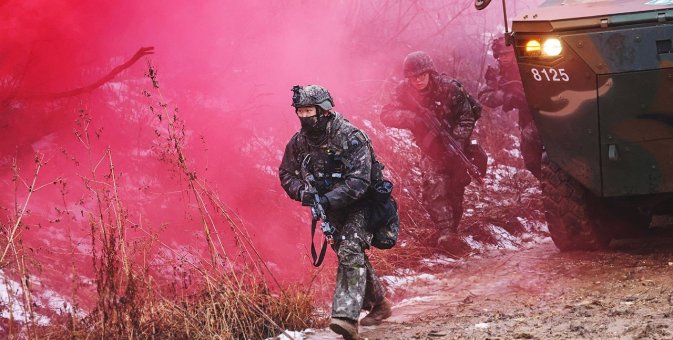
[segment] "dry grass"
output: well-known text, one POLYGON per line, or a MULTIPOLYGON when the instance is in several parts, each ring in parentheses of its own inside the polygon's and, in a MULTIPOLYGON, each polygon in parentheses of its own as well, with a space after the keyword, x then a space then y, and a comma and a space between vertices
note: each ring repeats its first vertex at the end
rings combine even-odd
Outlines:
MULTIPOLYGON (((42 157, 36 156, 32 181, 25 181, 15 165, 13 179, 16 186, 16 207, 11 219, 1 225, 5 238, 0 259, 5 279, 18 278, 22 288, 16 290, 7 289, 12 302, 23 309, 23 321, 16 321, 11 313, 5 329, 8 338, 61 339, 257 339, 274 336, 288 329, 299 330, 324 322, 324 317, 316 313, 315 302, 309 289, 280 287, 257 251, 246 229, 241 226, 208 183, 200 179, 191 167, 184 148, 185 127, 176 109, 170 111, 159 90, 156 70, 150 66, 148 73, 154 91, 145 91, 146 98, 160 98, 149 106, 158 123, 156 153, 179 174, 198 216, 196 220, 202 227, 207 256, 192 254, 192 259, 183 270, 188 275, 167 277, 160 268, 150 269, 147 263, 158 256, 155 252, 176 253, 174 249, 161 241, 157 234, 133 220, 137 217, 126 207, 118 185, 119 173, 109 148, 97 156, 92 145, 97 140, 89 135, 90 118, 85 110, 80 110, 75 137, 88 153, 89 164, 75 160, 76 166, 87 167, 81 178, 88 195, 80 200, 81 216, 88 222, 95 287, 95 303, 88 313, 83 314, 72 308, 65 308, 60 314, 50 315, 51 323, 42 326, 36 321, 27 256, 22 244, 23 218, 30 213, 28 208, 32 195, 44 186, 38 185, 38 174, 45 163, 42 157), (146 237, 136 237, 139 232, 146 237)), ((181 267, 186 264, 175 260, 162 263, 165 268, 181 267)), ((78 291, 74 281, 71 305, 77 305, 78 291)), ((45 185, 62 183, 59 178, 45 185)))
POLYGON ((82 319, 69 316, 54 322, 52 326, 40 328, 36 338, 62 339, 66 338, 87 339, 258 339, 275 336, 287 329, 305 329, 315 322, 313 315, 313 301, 308 293, 296 291, 287 291, 278 295, 270 293, 263 285, 240 287, 232 286, 227 278, 221 281, 211 282, 209 287, 202 287, 197 294, 182 298, 153 296, 153 294, 142 294, 148 298, 130 303, 120 302, 114 309, 121 311, 132 309, 133 313, 119 313, 117 318, 110 319, 105 322, 100 312, 95 312, 82 319))
MULTIPOLYGON (((186 137, 185 128, 176 108, 169 108, 160 91, 156 71, 151 65, 147 73, 153 87, 145 92, 156 128, 155 154, 172 167, 190 198, 190 204, 195 206, 207 253, 206 260, 187 264, 191 274, 189 282, 180 277, 169 278, 150 271, 139 258, 158 247, 167 252, 175 252, 170 246, 161 243, 152 231, 141 228, 136 229, 147 234, 145 249, 132 248, 126 232, 138 224, 131 221, 135 213, 127 211, 122 195, 117 192, 115 163, 109 150, 103 155, 91 155, 90 171, 82 178, 94 204, 85 209, 90 227, 92 265, 95 270, 96 302, 85 316, 72 311, 53 316, 50 326, 38 326, 34 317, 30 268, 26 264, 26 252, 21 243, 22 218, 27 215, 30 198, 40 187, 35 180, 43 161, 38 158, 34 181, 23 181, 16 170, 15 185, 29 194, 16 205, 11 218, 1 223, 5 238, 0 243, 4 253, 0 262, 5 274, 20 279, 22 290, 11 298, 25 308, 26 322, 18 323, 10 317, 7 337, 20 338, 86 339, 93 338, 259 339, 277 334, 286 329, 297 329, 324 324, 325 317, 316 313, 316 306, 323 306, 322 296, 305 289, 280 287, 269 273, 244 228, 233 218, 215 191, 193 170, 183 146, 186 137), (228 237, 237 248, 233 251, 223 245, 228 237), (188 287, 181 290, 166 287, 188 287)), ((462 257, 462 250, 436 246, 436 232, 419 200, 421 177, 412 173, 398 174, 393 171, 391 175, 398 189, 395 194, 400 203, 402 228, 399 246, 387 251, 372 250, 372 261, 379 274, 390 274, 401 268, 417 268, 420 260, 438 253, 453 257, 462 257)), ((480 190, 467 196, 466 207, 475 208, 477 215, 465 219, 465 233, 493 219, 504 223, 512 234, 520 231, 516 217, 528 213, 517 206, 531 201, 520 193, 533 183, 514 176, 503 181, 513 192, 497 193, 480 190), (512 200, 512 205, 497 206, 504 198, 512 200)), ((372 134, 378 154, 390 170, 417 169, 419 150, 399 140, 392 140, 376 119, 372 119, 375 126, 372 134)), ((515 129, 512 116, 491 115, 486 111, 479 123, 479 138, 498 163, 506 157, 502 146, 512 142, 507 138, 515 129)), ((401 17, 394 35, 387 29, 357 31, 416 38, 414 32, 406 32, 407 23, 428 17, 427 25, 435 25, 434 15, 427 15, 427 9, 414 3, 392 6, 389 0, 378 5, 383 13, 399 9, 409 17, 401 17)), ((435 60, 441 69, 462 80, 472 79, 484 69, 483 61, 472 63, 454 56, 435 60)), ((424 39, 435 43, 415 45, 429 48, 434 56, 452 55, 443 49, 453 45, 456 35, 447 30, 440 30, 424 39)), ((82 111, 76 136, 86 150, 92 150, 88 129, 90 118, 82 111)), ((468 8, 462 4, 448 4, 446 18, 454 18, 468 8)), ((371 27, 372 22, 354 15, 355 26, 371 27)), ((316 281, 333 280, 331 270, 324 270, 316 281)), ((407 51, 411 45, 399 46, 391 38, 387 46, 407 51)), ((386 100, 369 98, 377 103, 362 103, 359 107, 370 107, 386 100)), ((395 79, 384 79, 382 87, 395 85, 395 79)), ((77 305, 77 289, 73 287, 72 304, 77 305)), ((390 15, 380 15, 372 18, 387 21, 390 15)), ((486 47, 473 44, 485 56, 486 47)), ((386 26, 386 22, 374 22, 378 28, 386 26)), ((385 51, 380 45, 364 44, 385 51)))

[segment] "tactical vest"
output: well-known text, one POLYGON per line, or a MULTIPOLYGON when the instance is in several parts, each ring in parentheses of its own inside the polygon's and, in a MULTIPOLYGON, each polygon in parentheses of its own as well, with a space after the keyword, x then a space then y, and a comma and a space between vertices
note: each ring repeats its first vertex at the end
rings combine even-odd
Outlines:
POLYGON ((315 187, 321 195, 331 190, 336 183, 343 181, 346 167, 342 158, 343 150, 329 145, 315 148, 307 148, 310 150, 305 157, 304 162, 305 166, 305 170, 312 174, 315 181, 315 187))
MULTIPOLYGON (((345 140, 340 144, 335 143, 330 135, 326 144, 319 146, 311 146, 305 136, 301 135, 298 141, 298 154, 303 156, 302 167, 302 171, 306 171, 313 176, 318 193, 322 195, 332 190, 334 186, 345 181, 345 175, 351 166, 345 157, 351 148, 360 146, 356 145, 349 145, 354 140, 345 140)), ((364 143, 369 150, 372 162, 370 183, 376 183, 382 179, 382 170, 384 166, 377 160, 368 137, 364 132, 359 131, 355 133, 361 135, 358 139, 360 143, 364 143)))

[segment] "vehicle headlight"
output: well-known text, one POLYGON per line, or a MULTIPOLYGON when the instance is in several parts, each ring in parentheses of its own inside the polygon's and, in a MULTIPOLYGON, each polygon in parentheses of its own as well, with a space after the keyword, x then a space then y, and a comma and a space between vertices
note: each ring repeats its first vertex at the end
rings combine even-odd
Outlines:
POLYGON ((557 38, 549 38, 543 39, 533 38, 524 41, 523 48, 521 48, 522 54, 525 57, 556 57, 561 55, 562 50, 562 46, 561 41, 557 38))
POLYGON ((539 41, 537 40, 530 40, 526 43, 524 51, 527 56, 539 56, 541 51, 541 46, 539 41))
POLYGON ((560 40, 556 38, 550 38, 546 40, 545 41, 542 47, 542 49, 543 55, 550 56, 559 56, 562 50, 562 46, 560 40))

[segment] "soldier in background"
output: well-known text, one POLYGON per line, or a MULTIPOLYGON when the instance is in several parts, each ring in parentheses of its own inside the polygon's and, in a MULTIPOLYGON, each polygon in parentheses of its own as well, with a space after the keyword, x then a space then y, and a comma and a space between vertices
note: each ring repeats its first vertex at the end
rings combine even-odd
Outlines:
MULTIPOLYGON (((405 79, 400 82, 395 91, 391 102, 383 107, 380 118, 385 126, 410 130, 418 147, 422 150, 423 184, 422 197, 424 204, 439 232, 446 236, 456 233, 463 214, 463 197, 465 189, 471 180, 466 167, 441 139, 437 132, 436 126, 431 125, 429 117, 436 117, 442 128, 448 129, 452 137, 463 151, 469 148, 470 139, 481 109, 477 103, 472 102, 471 97, 460 83, 444 74, 438 73, 430 56, 420 50, 406 56, 403 63, 403 68, 405 79)), ((485 154, 483 154, 483 172, 485 172, 486 162, 485 154)))
POLYGON ((358 320, 361 309, 371 310, 359 323, 366 326, 376 325, 391 315, 391 304, 385 297, 385 292, 365 253, 370 246, 373 236, 366 228, 369 206, 366 201, 371 198, 366 194, 372 185, 382 178, 382 167, 376 160, 370 141, 366 135, 333 109, 333 99, 327 90, 318 85, 294 86, 293 105, 301 124, 301 130, 294 135, 287 145, 279 170, 281 185, 291 198, 309 206, 314 205, 317 191, 319 201, 336 230, 332 247, 337 254, 338 262, 336 285, 333 300, 330 328, 347 339, 358 339, 358 320))
POLYGON ((501 107, 506 112, 518 108, 518 123, 521 134, 520 147, 525 166, 536 178, 540 179, 543 148, 539 135, 527 102, 512 46, 506 46, 504 36, 493 40, 491 48, 494 57, 497 61, 498 68, 488 67, 485 76, 487 88, 479 93, 480 102, 491 108, 501 107))

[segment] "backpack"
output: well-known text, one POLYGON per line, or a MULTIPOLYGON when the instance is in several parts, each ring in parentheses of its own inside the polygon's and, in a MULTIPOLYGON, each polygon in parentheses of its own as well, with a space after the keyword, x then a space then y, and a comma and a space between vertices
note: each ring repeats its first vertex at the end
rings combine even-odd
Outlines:
POLYGON ((383 179, 372 184, 369 195, 369 212, 367 230, 373 234, 371 245, 380 249, 390 249, 395 245, 399 234, 399 224, 398 207, 396 202, 392 195, 393 185, 391 181, 383 179))
POLYGON ((377 160, 370 141, 368 137, 363 133, 370 149, 370 153, 372 158, 372 175, 369 191, 366 195, 366 201, 368 205, 368 216, 366 229, 373 234, 371 245, 380 249, 390 249, 395 245, 399 234, 399 225, 398 206, 396 201, 392 195, 394 185, 390 180, 383 178, 383 173, 384 165, 377 160))
POLYGON ((455 84, 465 96, 469 104, 472 111, 477 119, 481 118, 482 109, 483 109, 481 104, 467 91, 461 83, 454 79, 450 81, 455 84))

